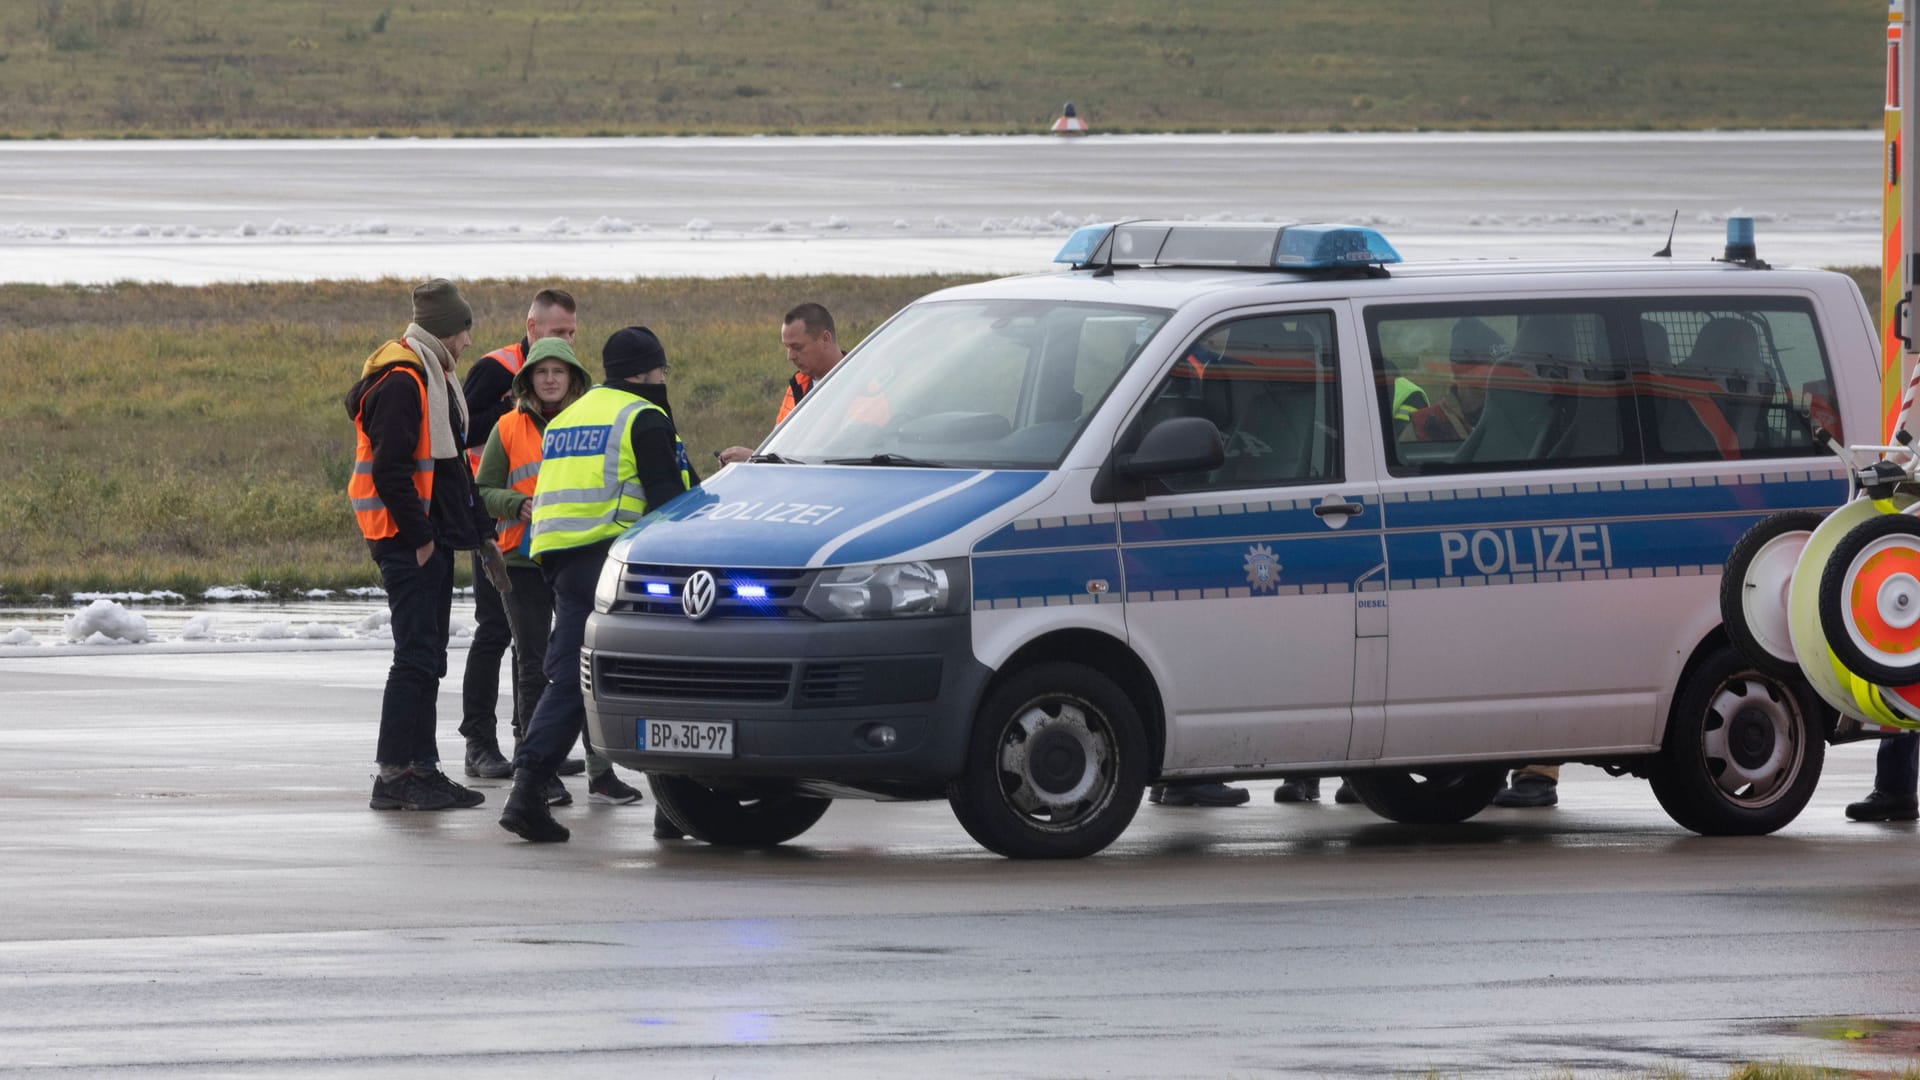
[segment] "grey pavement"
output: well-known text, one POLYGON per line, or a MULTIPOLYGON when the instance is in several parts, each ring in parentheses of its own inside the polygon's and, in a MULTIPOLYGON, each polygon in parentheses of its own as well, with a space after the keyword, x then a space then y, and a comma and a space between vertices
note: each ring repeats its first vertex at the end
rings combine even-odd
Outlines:
MULTIPOLYGON (((384 656, 377 651, 149 656, 133 649, 111 655, 0 658, 0 1074, 11 1076, 595 1076, 799 1077, 859 1075, 1113 1077, 1613 1074, 1675 1065, 1723 1076, 1722 1062, 1780 1058, 1876 1069, 1901 1060, 1818 1032, 1865 1018, 1920 1022, 1920 838, 1913 827, 1846 824, 1839 809, 1869 786, 1871 747, 1835 748, 1812 807, 1772 838, 1703 839, 1670 824, 1643 783, 1570 767, 1555 811, 1494 810, 1453 829, 1393 826, 1354 806, 1274 806, 1265 781, 1249 806, 1223 810, 1146 807, 1109 852, 1077 863, 1013 863, 980 852, 940 804, 837 803, 817 828, 781 850, 741 852, 652 839, 650 806, 585 806, 557 811, 576 837, 565 847, 525 846, 494 824, 505 784, 484 781, 485 808, 427 814, 371 812, 365 804, 384 656)), ((457 694, 442 695, 443 752, 456 756, 457 694)))

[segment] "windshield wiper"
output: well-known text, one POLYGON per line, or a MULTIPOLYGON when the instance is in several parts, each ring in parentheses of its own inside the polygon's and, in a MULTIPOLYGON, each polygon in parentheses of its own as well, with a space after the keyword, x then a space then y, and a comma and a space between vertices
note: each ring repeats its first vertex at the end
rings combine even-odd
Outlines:
POLYGON ((833 465, 863 465, 940 468, 952 467, 943 463, 922 460, 895 453, 887 452, 865 457, 835 458, 827 459, 823 463, 833 465))
POLYGON ((805 464, 797 459, 784 458, 776 453, 770 452, 750 455, 747 460, 751 463, 796 464, 805 464))

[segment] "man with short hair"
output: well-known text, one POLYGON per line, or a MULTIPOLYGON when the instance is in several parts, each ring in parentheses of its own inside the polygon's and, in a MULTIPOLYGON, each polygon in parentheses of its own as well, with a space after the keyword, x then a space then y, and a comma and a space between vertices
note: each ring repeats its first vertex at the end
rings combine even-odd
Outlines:
MULTIPOLYGON (((464 765, 466 776, 500 779, 511 775, 512 767, 499 748, 496 713, 501 662, 513 640, 503 598, 483 574, 477 551, 472 561, 476 627, 471 640, 462 685, 463 718, 459 729, 466 742, 464 765)), ((463 385, 470 422, 468 458, 471 471, 477 475, 481 454, 497 422, 513 409, 512 385, 534 342, 554 337, 571 344, 577 332, 577 303, 565 289, 541 288, 529 306, 522 341, 489 352, 473 365, 463 385)), ((514 730, 516 740, 523 736, 516 708, 514 730)))
MULTIPOLYGON (((785 419, 818 380, 825 377, 845 355, 837 343, 837 332, 832 315, 823 305, 813 302, 802 302, 787 312, 782 321, 781 342, 795 370, 776 415, 776 426, 785 419)), ((752 454, 751 447, 735 446, 719 452, 717 457, 724 464, 746 461, 752 454)))
POLYGON ((554 621, 544 661, 548 681, 514 759, 513 788, 500 819, 500 826, 532 842, 565 842, 571 832, 554 819, 545 793, 560 764, 584 730, 586 715, 580 676, 580 653, 598 579, 613 541, 633 523, 698 483, 673 424, 666 393, 667 362, 662 344, 648 328, 635 326, 614 333, 602 351, 606 379, 553 418, 544 429, 542 462, 533 503, 530 550, 553 592, 554 621))
POLYGON ((454 549, 474 550, 492 538, 492 526, 478 502, 463 457, 468 420, 455 365, 471 339, 472 311, 451 281, 436 278, 412 290, 413 319, 400 337, 384 343, 368 358, 344 405, 356 429, 355 461, 347 491, 357 523, 380 570, 391 615, 393 659, 383 694, 371 808, 433 810, 480 805, 485 798, 442 774, 435 739, 437 687, 447 668, 454 549))

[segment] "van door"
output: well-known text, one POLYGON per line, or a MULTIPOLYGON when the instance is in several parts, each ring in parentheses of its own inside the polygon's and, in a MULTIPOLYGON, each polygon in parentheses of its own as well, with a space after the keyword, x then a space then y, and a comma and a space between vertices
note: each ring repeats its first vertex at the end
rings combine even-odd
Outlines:
POLYGON ((1344 761, 1352 728, 1356 589, 1384 560, 1377 492, 1366 454, 1355 469, 1344 434, 1364 422, 1364 395, 1340 392, 1343 362, 1351 379, 1364 377, 1364 367, 1339 340, 1344 318, 1324 307, 1233 316, 1209 326, 1184 347, 1117 447, 1129 452, 1151 426, 1170 418, 1196 415, 1212 421, 1226 439, 1226 461, 1216 469, 1148 482, 1153 491, 1118 506, 1128 637, 1158 676, 1169 719, 1164 766, 1169 772, 1344 761))

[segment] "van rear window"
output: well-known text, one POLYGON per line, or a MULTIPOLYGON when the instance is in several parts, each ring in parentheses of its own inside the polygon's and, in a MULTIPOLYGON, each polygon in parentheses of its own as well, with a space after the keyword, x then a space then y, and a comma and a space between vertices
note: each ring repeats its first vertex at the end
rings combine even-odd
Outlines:
POLYGON ((1816 453, 1814 427, 1838 431, 1830 369, 1809 304, 1785 297, 1712 297, 1677 302, 1669 297, 1647 300, 1526 301, 1377 307, 1366 315, 1390 473, 1397 475, 1466 471, 1502 471, 1677 460, 1768 458, 1816 453))

